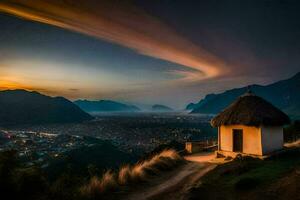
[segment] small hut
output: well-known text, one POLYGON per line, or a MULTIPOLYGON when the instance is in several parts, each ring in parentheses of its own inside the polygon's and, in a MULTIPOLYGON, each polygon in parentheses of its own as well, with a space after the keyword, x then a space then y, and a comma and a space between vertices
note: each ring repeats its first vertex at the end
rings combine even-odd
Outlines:
POLYGON ((226 156, 230 156, 234 157, 238 154, 244 154, 262 156, 283 148, 283 125, 287 124, 291 121, 288 116, 270 103, 249 91, 247 93, 240 97, 228 107, 211 120, 211 125, 214 127, 218 127, 218 153, 226 156))

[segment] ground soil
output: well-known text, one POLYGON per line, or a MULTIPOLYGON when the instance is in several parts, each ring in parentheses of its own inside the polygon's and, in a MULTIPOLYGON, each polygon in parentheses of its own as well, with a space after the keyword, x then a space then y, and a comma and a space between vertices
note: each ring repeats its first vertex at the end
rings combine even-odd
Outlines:
POLYGON ((137 190, 138 192, 131 194, 126 198, 129 200, 137 200, 135 199, 144 200, 167 200, 171 199, 182 200, 187 199, 187 195, 190 189, 200 182, 200 178, 208 172, 216 167, 216 164, 208 162, 214 158, 214 153, 202 153, 199 154, 187 156, 184 158, 188 161, 183 166, 179 167, 171 172, 161 176, 155 180, 151 181, 151 185, 145 186, 144 188, 137 190))

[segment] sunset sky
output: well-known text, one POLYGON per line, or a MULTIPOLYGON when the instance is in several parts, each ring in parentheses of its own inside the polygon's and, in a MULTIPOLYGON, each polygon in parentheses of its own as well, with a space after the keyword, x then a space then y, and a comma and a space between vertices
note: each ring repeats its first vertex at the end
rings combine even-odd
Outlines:
POLYGON ((205 0, 201 1, 165 0, 61 0, 0 0, 0 90, 21 88, 36 91, 53 96, 64 96, 70 99, 109 99, 127 102, 150 104, 159 103, 166 104, 176 108, 182 108, 188 103, 197 101, 208 93, 214 93, 251 84, 266 84, 290 77, 300 71, 300 1, 264 0, 229 1, 205 0))

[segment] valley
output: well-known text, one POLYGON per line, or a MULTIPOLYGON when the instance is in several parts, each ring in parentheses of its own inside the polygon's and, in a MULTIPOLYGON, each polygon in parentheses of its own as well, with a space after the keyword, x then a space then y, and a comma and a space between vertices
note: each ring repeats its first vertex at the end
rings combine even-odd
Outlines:
MULTIPOLYGON (((1 151, 12 149, 17 150, 21 158, 25 161, 28 166, 35 164, 45 167, 48 167, 50 161, 63 157, 70 152, 76 152, 77 149, 91 149, 96 145, 107 143, 108 149, 102 148, 103 154, 110 153, 111 149, 130 155, 136 159, 142 157, 146 154, 161 146, 170 147, 180 150, 184 149, 184 143, 189 140, 204 140, 216 138, 216 131, 209 124, 210 117, 205 115, 180 113, 128 113, 116 114, 118 113, 97 115, 94 120, 78 123, 41 124, 39 125, 21 125, 2 128, 0 132, 1 151)), ((93 159, 97 160, 97 156, 93 159)))

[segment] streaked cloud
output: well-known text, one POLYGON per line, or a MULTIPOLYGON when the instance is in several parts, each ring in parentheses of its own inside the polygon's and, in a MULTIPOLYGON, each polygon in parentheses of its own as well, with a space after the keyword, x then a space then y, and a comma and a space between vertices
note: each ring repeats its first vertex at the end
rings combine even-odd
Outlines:
POLYGON ((134 50, 141 54, 164 60, 185 66, 186 70, 172 72, 182 77, 177 80, 190 82, 218 76, 224 71, 224 63, 219 59, 202 48, 178 34, 178 33, 155 17, 149 15, 140 9, 126 1, 97 0, 78 0, 70 1, 53 0, 49 1, 41 0, 2 0, 0 3, 0 11, 30 20, 52 25, 91 36, 124 46, 134 50))
POLYGON ((74 88, 70 88, 69 90, 73 92, 77 92, 81 89, 74 88))

